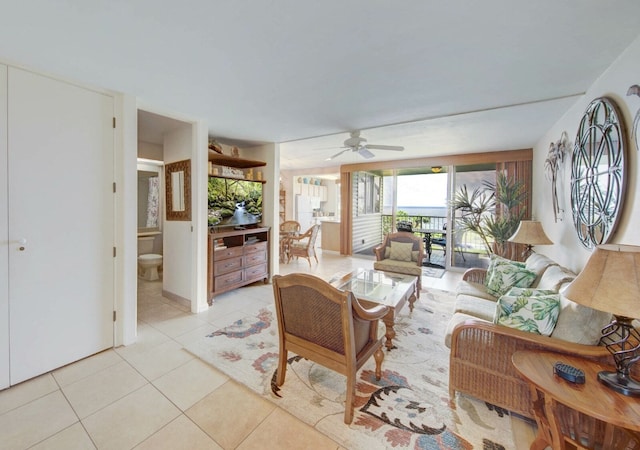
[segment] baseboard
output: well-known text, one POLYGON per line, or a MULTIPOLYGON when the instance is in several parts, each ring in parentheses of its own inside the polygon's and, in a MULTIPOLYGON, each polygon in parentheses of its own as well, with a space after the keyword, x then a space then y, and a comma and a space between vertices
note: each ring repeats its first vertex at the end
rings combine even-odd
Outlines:
POLYGON ((178 295, 163 289, 162 292, 162 296, 170 300, 174 301, 190 310, 191 308, 191 301, 178 295))

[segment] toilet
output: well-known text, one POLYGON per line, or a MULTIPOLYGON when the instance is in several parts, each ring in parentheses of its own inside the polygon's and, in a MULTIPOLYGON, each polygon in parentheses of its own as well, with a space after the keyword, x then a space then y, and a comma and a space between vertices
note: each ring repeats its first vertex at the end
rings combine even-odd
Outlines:
POLYGON ((153 281, 159 279, 158 269, 161 264, 163 259, 162 255, 152 253, 154 244, 154 236, 144 236, 138 238, 138 272, 140 277, 148 281, 153 281))

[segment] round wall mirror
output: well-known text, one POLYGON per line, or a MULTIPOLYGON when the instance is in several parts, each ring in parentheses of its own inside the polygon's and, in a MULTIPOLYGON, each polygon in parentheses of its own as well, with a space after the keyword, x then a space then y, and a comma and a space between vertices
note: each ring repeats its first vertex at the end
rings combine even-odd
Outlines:
POLYGON ((574 223, 580 242, 587 248, 593 248, 597 245, 607 243, 614 231, 622 208, 626 179, 625 142, 624 130, 620 123, 620 116, 612 100, 605 98, 597 98, 590 103, 583 116, 577 132, 572 158, 571 183, 571 203, 574 223))

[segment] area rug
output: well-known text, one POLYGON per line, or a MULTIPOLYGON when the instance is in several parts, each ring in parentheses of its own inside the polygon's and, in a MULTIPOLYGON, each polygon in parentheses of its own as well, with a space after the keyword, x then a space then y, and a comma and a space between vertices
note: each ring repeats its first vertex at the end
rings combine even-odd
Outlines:
POLYGON ((349 425, 344 424, 345 377, 290 352, 285 382, 281 387, 275 385, 278 351, 277 323, 273 307, 265 308, 212 333, 187 346, 187 350, 315 428, 348 449, 410 448, 415 449, 514 449, 509 412, 470 397, 457 395, 453 409, 448 396, 448 350, 444 345, 444 334, 447 322, 451 316, 454 298, 452 293, 430 289, 422 292, 411 315, 406 307, 400 314, 395 327, 397 335, 393 342, 397 348, 385 353, 382 379, 375 380, 373 357, 358 374, 357 397, 353 423, 349 425))

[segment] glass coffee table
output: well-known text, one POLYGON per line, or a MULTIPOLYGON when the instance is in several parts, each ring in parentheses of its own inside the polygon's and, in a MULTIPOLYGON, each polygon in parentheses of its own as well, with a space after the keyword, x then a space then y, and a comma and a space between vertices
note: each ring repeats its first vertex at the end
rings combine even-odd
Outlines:
POLYGON ((416 298, 417 280, 416 276, 360 268, 349 273, 336 275, 329 280, 330 284, 338 289, 343 291, 347 290, 351 291, 364 307, 368 308, 379 305, 389 306, 389 312, 382 318, 386 328, 386 340, 385 345, 388 350, 395 348, 392 341, 395 336, 394 325, 396 315, 408 301, 410 312, 412 312, 416 298))

